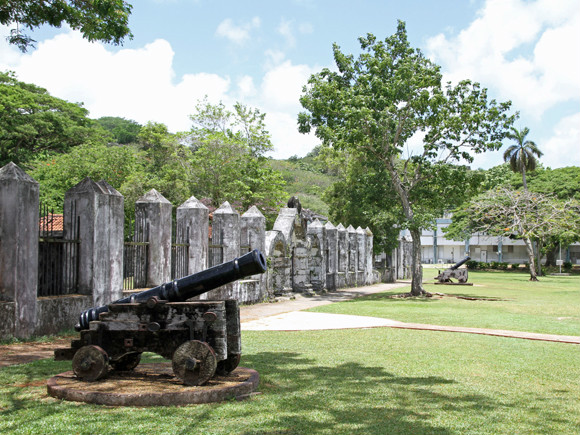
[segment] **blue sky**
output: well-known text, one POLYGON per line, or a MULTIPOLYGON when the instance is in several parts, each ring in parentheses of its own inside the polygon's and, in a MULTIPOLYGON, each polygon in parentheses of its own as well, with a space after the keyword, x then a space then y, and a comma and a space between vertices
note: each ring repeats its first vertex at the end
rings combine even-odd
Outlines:
MULTIPOLYGON (((67 28, 41 28, 31 35, 38 41, 36 49, 23 54, 0 39, 0 70, 14 70, 21 80, 45 87, 52 95, 76 102, 83 102, 91 117, 120 116, 140 122, 154 121, 166 123, 172 132, 187 130, 197 101, 207 95, 211 102, 223 101, 228 106, 238 101, 266 112, 266 122, 275 147, 272 157, 303 156, 318 143, 317 138, 298 134, 296 124, 300 93, 309 76, 324 67, 333 67, 331 44, 338 43, 344 52, 359 54, 358 37, 370 32, 382 39, 394 33, 398 19, 405 20, 410 42, 442 67, 445 79, 455 81, 467 78, 481 82, 497 100, 512 100, 514 110, 521 112, 517 127, 530 127, 529 137, 544 151, 543 164, 554 168, 580 164, 580 3, 576 0, 472 0, 342 1, 294 0, 284 1, 134 0, 130 26, 135 38, 118 47, 85 41, 79 34, 67 28)), ((477 155, 473 167, 487 168, 502 162, 502 151, 477 155)), ((409 152, 417 151, 417 143, 410 143, 409 152)), ((0 27, 1 34, 8 34, 7 28, 0 27)))

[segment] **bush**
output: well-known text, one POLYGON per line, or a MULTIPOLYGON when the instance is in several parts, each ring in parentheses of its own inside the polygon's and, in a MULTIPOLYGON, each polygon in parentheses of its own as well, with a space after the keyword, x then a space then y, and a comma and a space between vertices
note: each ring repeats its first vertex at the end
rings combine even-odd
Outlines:
POLYGON ((563 265, 564 270, 569 271, 572 269, 572 263, 570 262, 564 262, 563 265))
POLYGON ((466 262, 466 267, 473 270, 478 268, 478 261, 474 260, 470 260, 466 262))

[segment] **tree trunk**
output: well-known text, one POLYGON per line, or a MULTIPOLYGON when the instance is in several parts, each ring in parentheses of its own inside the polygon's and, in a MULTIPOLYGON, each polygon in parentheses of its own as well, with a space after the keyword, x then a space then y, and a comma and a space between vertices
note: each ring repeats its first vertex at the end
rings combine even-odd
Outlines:
POLYGON ((411 296, 419 296, 427 294, 422 285, 422 276, 421 253, 421 231, 416 229, 410 231, 412 239, 412 281, 411 296))
POLYGON ((531 241, 527 236, 524 240, 525 245, 528 256, 529 262, 530 277, 530 281, 538 281, 536 274, 534 255, 532 242, 531 241))
POLYGON ((537 244, 537 276, 542 276, 542 272, 541 265, 542 254, 541 253, 543 248, 543 244, 541 238, 539 238, 537 244))

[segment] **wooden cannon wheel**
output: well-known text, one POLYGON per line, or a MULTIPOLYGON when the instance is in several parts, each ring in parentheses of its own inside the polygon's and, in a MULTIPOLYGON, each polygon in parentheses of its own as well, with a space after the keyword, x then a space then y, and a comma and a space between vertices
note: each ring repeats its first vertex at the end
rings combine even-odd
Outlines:
POLYGON ((72 361, 73 370, 76 376, 85 381, 94 381, 106 377, 108 373, 108 367, 109 359, 107 354, 101 347, 94 345, 87 345, 80 348, 75 354, 72 361))
POLYGON ((240 354, 229 354, 226 360, 220 361, 217 363, 217 367, 216 372, 218 375, 223 376, 227 375, 233 371, 237 368, 240 362, 241 356, 240 354))
POLYGON ((196 340, 190 340, 180 345, 174 353, 172 360, 172 366, 174 374, 186 385, 195 386, 204 384, 215 375, 217 364, 217 359, 214 351, 207 343, 196 340))

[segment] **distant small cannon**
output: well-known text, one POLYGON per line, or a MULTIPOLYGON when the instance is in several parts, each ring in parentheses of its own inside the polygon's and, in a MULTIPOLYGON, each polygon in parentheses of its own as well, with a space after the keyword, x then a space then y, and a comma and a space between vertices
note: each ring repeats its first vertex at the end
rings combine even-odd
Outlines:
POLYGON ((439 281, 434 284, 457 284, 452 281, 452 278, 457 280, 459 284, 466 284, 468 279, 468 269, 460 269, 458 268, 471 259, 468 255, 467 257, 442 272, 438 271, 439 275, 433 279, 439 281))
POLYGON ((71 348, 55 349, 55 360, 72 360, 73 372, 80 378, 87 381, 93 381, 106 377, 110 370, 125 371, 132 370, 139 364, 142 352, 153 352, 171 360, 174 374, 186 385, 202 385, 216 374, 226 375, 238 366, 241 355, 241 337, 239 308, 236 300, 216 301, 199 301, 185 302, 189 299, 239 279, 267 271, 266 260, 260 251, 255 250, 231 261, 113 302, 108 305, 83 311, 75 328, 80 332, 80 339, 72 341, 71 348))

